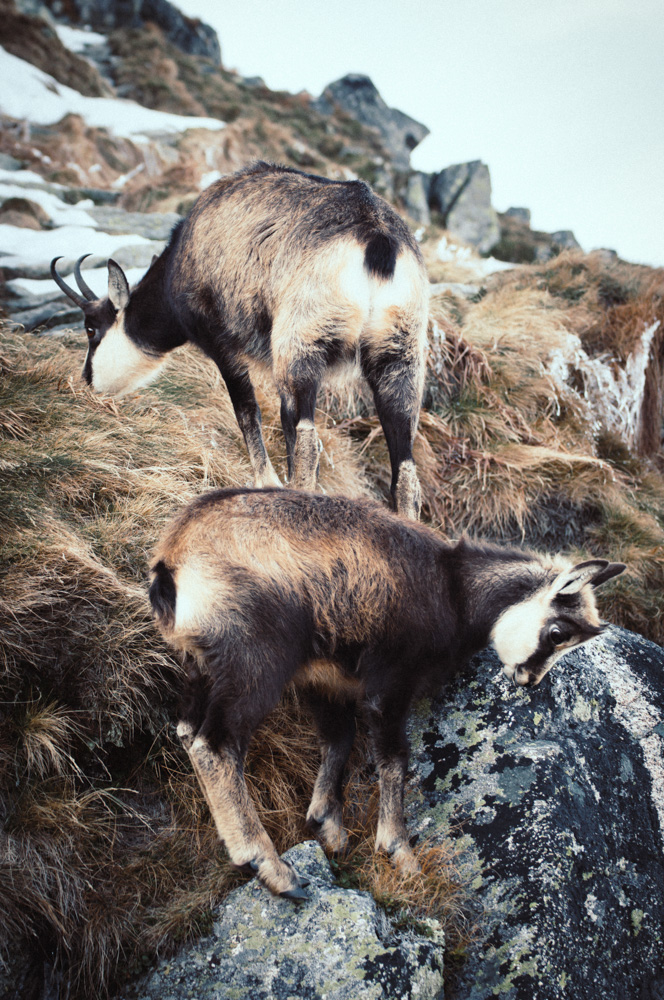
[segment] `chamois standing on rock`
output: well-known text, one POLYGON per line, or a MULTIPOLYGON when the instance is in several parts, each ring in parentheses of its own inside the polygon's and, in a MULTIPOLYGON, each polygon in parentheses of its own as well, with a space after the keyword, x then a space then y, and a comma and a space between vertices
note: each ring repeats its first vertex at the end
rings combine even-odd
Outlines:
POLYGON ((420 508, 420 486, 411 454, 423 389, 429 283, 419 248, 404 221, 362 181, 338 182, 261 162, 211 185, 173 231, 169 244, 132 291, 119 264, 109 259, 108 298, 98 299, 80 275, 81 257, 73 270, 82 296, 66 285, 51 261, 52 278, 83 311, 90 344, 82 375, 97 392, 115 394, 130 392, 154 378, 167 353, 190 340, 215 361, 226 384, 248 451, 256 487, 281 485, 263 445, 260 414, 249 372, 251 364, 271 371, 281 400, 281 421, 286 442, 289 480, 294 487, 315 490, 318 466, 318 440, 313 423, 318 389, 328 372, 358 369, 370 385, 388 446, 392 470, 391 492, 397 511, 417 520, 420 508))
POLYGON ((622 572, 625 565, 594 559, 574 565, 562 558, 548 559, 519 550, 465 542, 445 544, 432 530, 396 516, 375 503, 287 490, 215 490, 193 501, 175 517, 156 548, 150 597, 155 617, 168 643, 189 655, 191 670, 178 729, 233 864, 252 867, 271 891, 296 899, 305 895, 296 873, 279 858, 252 804, 243 777, 243 763, 252 734, 291 681, 299 687, 311 708, 320 736, 323 757, 306 818, 328 848, 341 849, 347 840, 342 824, 342 779, 354 737, 356 708, 363 708, 374 749, 381 791, 376 846, 408 870, 416 867, 403 818, 403 790, 408 752, 405 725, 412 700, 449 680, 472 654, 492 642, 508 675, 521 685, 537 684, 563 652, 602 632, 592 589, 622 572))

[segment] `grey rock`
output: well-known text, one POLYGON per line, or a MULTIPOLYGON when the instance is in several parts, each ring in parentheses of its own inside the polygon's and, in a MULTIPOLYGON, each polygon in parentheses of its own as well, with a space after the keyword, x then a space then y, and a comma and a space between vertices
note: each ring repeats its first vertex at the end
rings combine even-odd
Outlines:
POLYGON ((530 209, 522 207, 509 207, 505 213, 509 217, 516 219, 530 226, 531 218, 531 213, 530 209))
POLYGON ((241 85, 251 89, 256 88, 267 88, 267 85, 262 77, 258 76, 254 76, 250 77, 242 77, 240 81, 241 85))
POLYGON ((554 243, 559 247, 563 249, 581 249, 580 245, 576 239, 573 232, 568 230, 562 230, 551 233, 551 237, 554 243))
POLYGON ((413 172, 409 175, 404 200, 406 209, 410 217, 422 225, 429 226, 431 219, 428 201, 431 176, 420 172, 413 172))
POLYGON ((24 168, 24 163, 9 154, 0 152, 0 169, 11 171, 18 171, 24 168))
POLYGON ((94 188, 81 187, 79 188, 71 188, 56 192, 65 203, 74 205, 83 200, 92 200, 95 205, 112 205, 116 203, 121 196, 121 192, 94 188))
POLYGON ((408 170, 410 163, 410 153, 429 133, 429 129, 402 112, 388 107, 369 77, 361 74, 350 74, 330 84, 313 104, 321 114, 331 114, 337 105, 364 125, 378 129, 395 168, 399 170, 408 170))
POLYGON ((95 206, 87 211, 95 221, 97 229, 110 234, 129 234, 142 236, 149 239, 160 240, 168 240, 175 224, 180 221, 181 216, 175 212, 155 213, 127 212, 119 208, 107 206, 95 206))
POLYGON ((273 896, 254 880, 230 894, 217 911, 213 933, 171 959, 161 961, 155 971, 123 992, 123 1000, 183 1000, 288 1000, 391 1000, 395 998, 429 1000, 442 996, 442 930, 435 920, 428 923, 429 937, 402 929, 396 930, 368 893, 339 888, 319 844, 309 841, 288 851, 283 857, 310 879, 309 900, 298 904, 273 896))
POLYGON ((105 0, 44 0, 56 20, 70 20, 73 24, 89 26, 100 32, 129 27, 140 27, 147 21, 157 24, 172 43, 186 53, 209 57, 217 64, 221 64, 221 55, 218 38, 214 29, 200 21, 186 16, 167 0, 127 0, 111 3, 105 0))
POLYGON ((82 319, 81 310, 72 303, 59 305, 55 305, 51 300, 43 304, 27 310, 11 313, 11 322, 21 326, 27 331, 32 331, 38 327, 49 328, 72 323, 79 325, 82 319))
POLYGON ((638 636, 617 628, 563 658, 537 689, 519 689, 505 678, 495 655, 485 651, 437 700, 421 706, 411 723, 414 775, 408 810, 411 827, 432 838, 453 838, 462 852, 461 865, 477 894, 480 938, 470 950, 455 997, 459 1000, 486 1000, 498 996, 514 1000, 609 1000, 619 997, 659 997, 664 986, 664 752, 664 649, 638 636))
POLYGON ((497 215, 491 203, 491 181, 488 167, 479 160, 451 166, 433 176, 430 191, 430 207, 442 214, 444 226, 453 236, 476 247, 480 253, 488 253, 500 238, 500 228, 497 215))

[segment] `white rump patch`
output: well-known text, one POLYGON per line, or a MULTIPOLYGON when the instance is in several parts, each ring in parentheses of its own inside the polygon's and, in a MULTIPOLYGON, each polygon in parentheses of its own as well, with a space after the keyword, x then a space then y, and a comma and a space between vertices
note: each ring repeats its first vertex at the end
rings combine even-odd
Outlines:
POLYGON ((92 387, 99 393, 110 395, 122 395, 144 386, 156 377, 165 359, 146 354, 126 335, 120 318, 104 335, 92 358, 92 387))

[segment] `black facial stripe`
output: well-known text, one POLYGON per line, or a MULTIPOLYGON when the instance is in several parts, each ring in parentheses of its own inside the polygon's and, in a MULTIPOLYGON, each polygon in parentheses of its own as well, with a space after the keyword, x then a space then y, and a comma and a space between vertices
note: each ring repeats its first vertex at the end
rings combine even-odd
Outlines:
POLYGON ((553 646, 547 639, 546 643, 541 640, 534 653, 521 664, 517 665, 516 670, 520 671, 524 671, 538 675, 541 669, 553 653, 553 646))

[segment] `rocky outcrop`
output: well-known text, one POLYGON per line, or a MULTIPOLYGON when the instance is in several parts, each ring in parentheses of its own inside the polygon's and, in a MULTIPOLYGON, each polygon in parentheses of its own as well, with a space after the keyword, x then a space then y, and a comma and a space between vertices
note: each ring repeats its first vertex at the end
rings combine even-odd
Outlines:
POLYGON ((409 216, 422 225, 428 226, 431 221, 431 216, 428 201, 428 197, 430 185, 430 175, 414 171, 409 175, 406 190, 404 196, 404 205, 409 216))
POLYGON ((500 232, 497 214, 491 205, 491 183, 488 167, 479 160, 448 167, 433 176, 429 197, 430 207, 442 215, 445 228, 456 238, 472 245, 481 253, 488 253, 499 240, 500 232))
POLYGON ((214 29, 197 19, 189 18, 166 0, 124 0, 120 3, 102 0, 43 0, 57 20, 65 20, 76 25, 88 26, 101 32, 130 27, 137 28, 148 22, 156 24, 176 47, 189 54, 208 57, 218 64, 222 63, 218 38, 214 29))
POLYGON ((410 153, 429 133, 429 129, 402 112, 388 107, 370 78, 360 74, 350 74, 328 85, 321 96, 314 103, 314 107, 323 114, 331 114, 336 105, 364 125, 375 128, 379 131, 393 167, 398 170, 407 171, 410 165, 410 153))
POLYGON ((519 689, 506 680, 494 655, 485 652, 439 699, 422 708, 412 724, 414 775, 411 785, 410 826, 429 838, 453 838, 462 850, 466 875, 478 894, 480 938, 470 951, 458 991, 458 1000, 488 1000, 496 995, 516 1000, 608 1000, 618 997, 659 998, 664 996, 664 852, 664 650, 634 634, 613 628, 596 641, 566 656, 536 689, 519 689))
MULTIPOLYGON (((617 996, 659 1000, 664 994, 664 681, 664 649, 633 634, 614 627, 597 640, 567 655, 536 689, 520 689, 506 679, 494 654, 484 651, 437 699, 420 705, 411 722, 412 767, 407 806, 410 830, 433 841, 456 841, 457 864, 476 897, 478 935, 456 980, 454 1000, 614 1000, 617 996)), ((396 931, 367 894, 338 887, 320 848, 308 842, 285 855, 310 882, 311 900, 299 906, 272 896, 253 881, 230 895, 218 911, 213 933, 123 993, 123 999, 232 997, 242 1000, 276 997, 323 998, 441 997, 443 938, 435 921, 415 931, 396 931)))
POLYGON ((404 929, 396 930, 368 893, 339 888, 321 848, 312 841, 291 849, 285 856, 309 882, 310 900, 297 905, 272 895, 254 880, 229 895, 217 912, 212 933, 174 958, 162 961, 153 973, 121 994, 123 1000, 182 1000, 194 996, 199 1000, 231 999, 261 1000, 389 1000, 395 998, 429 1000, 442 996, 442 933, 436 921, 427 921, 427 936, 404 929))
POLYGON ((551 233, 535 230, 530 228, 530 210, 525 208, 510 208, 507 212, 498 215, 500 230, 500 239, 491 252, 498 259, 515 263, 540 263, 548 261, 565 249, 581 249, 573 233, 567 229, 551 233))

